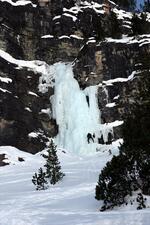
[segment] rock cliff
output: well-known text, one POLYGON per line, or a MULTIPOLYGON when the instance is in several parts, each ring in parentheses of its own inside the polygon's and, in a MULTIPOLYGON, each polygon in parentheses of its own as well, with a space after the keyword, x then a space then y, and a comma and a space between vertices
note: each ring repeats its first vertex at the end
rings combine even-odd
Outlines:
MULTIPOLYGON (((101 122, 103 124, 111 123, 117 120, 122 121, 126 112, 130 112, 130 108, 136 99, 136 95, 140 81, 140 75, 144 69, 142 59, 146 56, 150 55, 150 17, 148 13, 145 16, 145 30, 143 35, 134 36, 133 23, 133 13, 122 11, 117 5, 111 5, 111 11, 106 11, 104 5, 94 1, 63 1, 51 0, 42 6, 40 2, 21 1, 0 1, 0 97, 0 145, 11 145, 28 152, 35 153, 43 149, 50 137, 55 137, 59 131, 57 121, 50 116, 51 110, 50 98, 54 93, 54 87, 49 87, 46 93, 40 92, 38 86, 41 73, 28 66, 18 66, 21 61, 25 61, 30 63, 34 60, 35 64, 40 67, 43 62, 47 65, 51 65, 57 62, 72 62, 75 76, 82 90, 89 86, 98 85, 98 105, 100 110, 101 122)), ((113 140, 121 137, 120 126, 113 129, 113 140)))

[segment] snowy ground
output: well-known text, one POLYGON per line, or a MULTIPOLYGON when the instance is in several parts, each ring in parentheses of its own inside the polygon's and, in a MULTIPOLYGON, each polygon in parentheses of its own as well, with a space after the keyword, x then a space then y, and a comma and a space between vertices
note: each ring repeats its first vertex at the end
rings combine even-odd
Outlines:
MULTIPOLYGON (((63 181, 55 186, 45 191, 35 191, 35 188, 31 182, 32 175, 43 163, 40 154, 35 155, 35 156, 20 152, 16 150, 16 154, 27 159, 25 162, 17 163, 7 166, 0 168, 0 225, 85 225, 143 225, 149 225, 150 215, 149 209, 139 211, 129 208, 129 207, 107 212, 99 212, 100 203, 94 199, 94 191, 99 172, 104 165, 111 157, 107 151, 103 152, 99 152, 89 156, 79 156, 69 153, 59 153, 59 155, 63 169, 66 175, 63 181)), ((1 147, 0 152, 3 152, 7 150, 7 155, 13 150, 9 147, 1 147)), ((112 152, 117 153, 116 147, 112 152)))

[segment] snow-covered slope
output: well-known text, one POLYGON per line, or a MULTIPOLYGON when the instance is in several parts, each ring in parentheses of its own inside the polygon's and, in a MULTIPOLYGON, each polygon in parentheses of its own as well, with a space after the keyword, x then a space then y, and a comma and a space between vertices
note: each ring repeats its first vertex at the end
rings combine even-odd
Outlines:
MULTIPOLYGON (((0 168, 0 225, 71 225, 69 224, 78 225, 112 225, 116 224, 129 225, 149 225, 150 214, 148 209, 139 211, 134 210, 134 207, 129 206, 113 211, 103 213, 99 212, 100 202, 97 202, 94 198, 94 192, 97 178, 100 171, 108 160, 110 160, 112 156, 106 151, 102 153, 98 152, 90 156, 86 156, 82 157, 68 152, 64 153, 59 150, 59 157, 61 161, 63 171, 66 175, 63 180, 63 181, 45 191, 36 191, 31 181, 33 173, 41 166, 43 165, 42 157, 38 154, 34 156, 27 157, 26 161, 17 165, 11 165, 0 168)), ((118 151, 114 144, 112 150, 113 154, 117 154, 118 151)), ((18 150, 16 154, 18 154, 18 150)))
POLYGON ((32 155, 28 153, 24 152, 21 151, 14 147, 8 146, 0 146, 0 155, 4 155, 3 154, 5 155, 5 160, 4 158, 3 162, 9 164, 14 165, 22 163, 27 160, 31 160, 32 159, 32 155))
MULTIPOLYGON (((45 191, 36 191, 31 181, 33 173, 43 164, 42 157, 38 154, 34 156, 27 154, 25 162, 15 165, 11 165, 0 168, 0 225, 71 225, 69 224, 78 225, 112 225, 116 224, 121 225, 149 225, 150 214, 148 209, 143 211, 137 211, 131 210, 130 206, 125 207, 121 210, 116 210, 112 212, 107 212, 103 213, 99 212, 100 205, 101 204, 94 199, 94 191, 96 183, 96 177, 98 177, 99 172, 108 160, 110 160, 112 156, 106 151, 102 153, 97 153, 92 156, 87 156, 81 157, 68 152, 64 153, 59 150, 59 156, 62 165, 62 169, 66 175, 63 180, 63 181, 45 191)), ((112 150, 113 154, 117 154, 118 151, 115 146, 112 150)), ((16 150, 16 158, 20 150, 16 150)), ((1 152, 6 150, 6 148, 1 148, 1 152)))

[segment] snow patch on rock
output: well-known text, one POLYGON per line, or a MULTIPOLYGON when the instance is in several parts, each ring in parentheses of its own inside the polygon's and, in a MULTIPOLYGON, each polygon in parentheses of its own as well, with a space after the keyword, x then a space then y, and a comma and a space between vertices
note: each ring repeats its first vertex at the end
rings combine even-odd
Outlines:
POLYGON ((29 5, 29 4, 33 6, 31 7, 36 7, 37 5, 32 3, 32 1, 24 0, 19 0, 15 2, 10 0, 0 0, 2 2, 7 2, 13 6, 22 6, 29 5))

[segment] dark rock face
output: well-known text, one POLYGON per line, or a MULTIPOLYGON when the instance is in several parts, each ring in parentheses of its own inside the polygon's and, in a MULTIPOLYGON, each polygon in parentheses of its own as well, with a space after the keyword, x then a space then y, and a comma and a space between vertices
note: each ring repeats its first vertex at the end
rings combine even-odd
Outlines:
POLYGON ((3 154, 0 154, 0 167, 3 166, 9 165, 10 164, 5 162, 2 160, 6 159, 5 156, 7 155, 3 154))
POLYGON ((33 93, 37 93, 39 75, 25 69, 20 70, 16 70, 12 65, 7 65, 7 62, 3 61, 1 65, 1 74, 3 74, 3 77, 8 77, 12 79, 12 83, 8 83, 1 82, 0 101, 0 145, 8 145, 15 146, 20 149, 28 151, 32 153, 36 153, 45 147, 45 145, 48 140, 48 136, 53 136, 57 134, 57 126, 54 120, 48 118, 44 115, 40 114, 40 111, 45 108, 50 107, 49 98, 45 96, 40 93, 40 96, 33 93), (40 133, 38 137, 36 138, 29 137, 29 134, 34 131, 40 133), (46 126, 42 125, 46 122, 46 126))
MULTIPOLYGON (((80 3, 80 6, 75 8, 75 1, 63 1, 51 0, 49 5, 42 7, 38 6, 34 7, 30 4, 15 7, 6 2, 0 2, 0 48, 12 55, 15 59, 32 60, 42 60, 50 64, 60 61, 68 62, 74 62, 74 69, 75 77, 78 81, 82 89, 92 85, 99 85, 98 96, 98 103, 101 111, 102 123, 108 123, 117 120, 122 120, 124 112, 129 110, 129 106, 135 97, 138 90, 136 79, 131 82, 116 82, 111 85, 105 84, 104 81, 118 78, 127 78, 136 69, 135 64, 140 63, 141 57, 145 54, 150 54, 150 45, 146 44, 139 47, 139 43, 124 43, 104 40, 105 37, 119 38, 123 34, 132 34, 132 27, 124 28, 125 22, 129 24, 131 19, 117 19, 117 15, 115 11, 108 14, 102 12, 102 5, 92 7, 84 5, 80 3), (117 105, 113 107, 107 107, 106 105, 113 102, 117 105), (48 38, 44 35, 50 35, 48 38)), ((51 108, 49 99, 54 93, 53 88, 49 88, 48 92, 45 94, 40 93, 38 89, 39 78, 40 74, 37 74, 24 68, 16 69, 16 65, 9 63, 0 57, 0 76, 12 79, 12 82, 5 83, 0 81, 0 145, 11 145, 28 152, 35 153, 41 150, 45 147, 49 137, 53 137, 57 135, 58 129, 57 122, 41 109, 46 109, 51 108), (33 137, 32 132, 38 132, 38 137, 33 137)), ((114 129, 114 136, 117 140, 121 135, 120 127, 114 129)))

